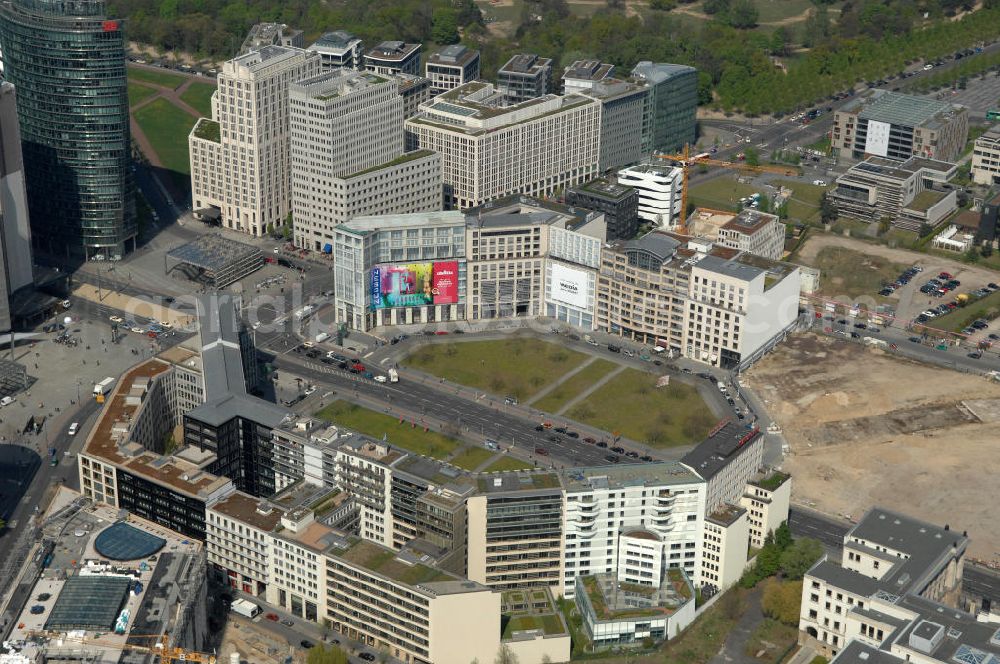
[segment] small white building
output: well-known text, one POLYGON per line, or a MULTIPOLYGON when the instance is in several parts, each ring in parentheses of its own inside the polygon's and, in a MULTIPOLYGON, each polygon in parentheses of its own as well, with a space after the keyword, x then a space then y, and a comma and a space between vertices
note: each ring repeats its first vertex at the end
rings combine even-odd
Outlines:
POLYGON ((791 488, 791 479, 789 475, 778 471, 764 473, 748 482, 746 492, 740 500, 740 504, 748 510, 750 545, 755 548, 762 548, 767 535, 775 530, 788 519, 791 488))
POLYGON ((705 517, 703 551, 701 560, 700 581, 702 587, 710 587, 722 591, 732 586, 740 579, 747 565, 749 538, 748 510, 729 504, 724 504, 705 517))
POLYGON ((669 229, 675 227, 681 214, 683 174, 683 169, 677 166, 650 164, 641 164, 618 171, 618 183, 635 188, 639 193, 638 217, 654 222, 660 228, 669 229))
POLYGON ((957 225, 952 224, 947 228, 932 239, 931 243, 932 247, 961 253, 966 251, 974 245, 975 241, 975 235, 959 228, 957 225))

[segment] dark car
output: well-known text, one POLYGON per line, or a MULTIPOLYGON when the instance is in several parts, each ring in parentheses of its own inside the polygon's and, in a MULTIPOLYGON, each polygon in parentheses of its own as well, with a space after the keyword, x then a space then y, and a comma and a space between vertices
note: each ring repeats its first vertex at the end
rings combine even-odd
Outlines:
POLYGON ((614 463, 619 463, 620 461, 620 457, 616 455, 609 454, 604 457, 607 461, 614 463))
POLYGON ((52 594, 48 593, 41 593, 37 598, 38 601, 46 601, 50 599, 52 594))
POLYGON ((580 437, 578 433, 574 431, 568 431, 566 435, 571 438, 576 439, 580 437))
POLYGON ((652 462, 653 460, 652 456, 647 455, 643 455, 640 459, 641 461, 648 462, 652 462))
POLYGON ((839 319, 837 322, 837 324, 842 325, 848 325, 848 321, 845 319, 839 319))
POLYGON ((544 426, 540 425, 536 425, 534 428, 535 431, 540 432, 545 431, 544 426))
POLYGON ((41 605, 36 605, 31 607, 30 612, 33 615, 38 615, 44 613, 45 607, 41 605))
POLYGON ((557 427, 553 430, 558 433, 565 434, 567 433, 567 428, 565 427, 559 426, 561 427, 557 427))
POLYGON ((921 338, 916 336, 913 336, 908 339, 910 342, 915 343, 921 343, 921 338))
POLYGON ((314 647, 313 643, 307 640, 304 640, 300 641, 300 646, 304 649, 310 649, 314 647))
POLYGON ((863 330, 868 328, 867 324, 862 322, 854 323, 854 327, 863 330))
POLYGON ((639 454, 637 452, 633 451, 628 451, 627 453, 626 451, 626 456, 634 459, 639 458, 639 454))
POLYGON ((623 448, 619 446, 611 448, 611 451, 616 453, 621 454, 625 452, 624 448, 623 448))
POLYGON ((618 346, 612 344, 608 344, 607 349, 611 352, 616 353, 620 353, 622 349, 618 346))
POLYGON ((596 443, 596 446, 600 448, 606 448, 608 447, 608 443, 604 441, 600 441, 596 443))
POLYGON ((281 621, 281 625, 282 624, 289 627, 294 626, 295 622, 289 619, 285 619, 281 621))
POLYGON ((594 438, 590 437, 587 437, 583 438, 583 441, 589 444, 595 444, 596 440, 594 438))
POLYGON ((560 442, 559 436, 551 435, 547 437, 550 442, 552 442, 556 443, 560 442))
POLYGON ((851 338, 856 338, 854 339, 860 338, 860 334, 857 332, 851 332, 851 338))
POLYGON ((358 654, 359 658, 365 661, 375 661, 376 657, 373 654, 365 652, 358 654))
POLYGON ((546 456, 548 455, 548 451, 544 448, 540 447, 536 447, 535 449, 535 453, 542 456, 546 456))

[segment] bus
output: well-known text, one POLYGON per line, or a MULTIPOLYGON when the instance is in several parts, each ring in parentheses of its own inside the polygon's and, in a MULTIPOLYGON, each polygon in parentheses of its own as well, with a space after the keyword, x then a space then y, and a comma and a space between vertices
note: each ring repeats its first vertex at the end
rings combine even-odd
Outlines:
POLYGON ((986 112, 986 120, 1000 120, 1000 109, 991 109, 986 112))

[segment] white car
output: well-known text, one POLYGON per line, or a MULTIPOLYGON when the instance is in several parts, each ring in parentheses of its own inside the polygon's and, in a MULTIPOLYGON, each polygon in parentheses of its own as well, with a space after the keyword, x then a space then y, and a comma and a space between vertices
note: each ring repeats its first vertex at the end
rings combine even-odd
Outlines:
POLYGON ((0 401, 0 407, 9 405, 15 401, 15 398, 10 396, 4 396, 0 401))
POLYGON ((166 330, 172 329, 172 325, 167 321, 160 321, 159 323, 160 327, 166 330))
POLYGON ((826 186, 826 181, 817 179, 812 182, 813 185, 820 186, 826 186))
POLYGON ((925 64, 923 68, 924 71, 928 71, 932 69, 933 69, 934 66, 931 64, 925 64))
POLYGON ((310 395, 315 392, 317 388, 314 386, 310 386, 303 392, 306 396, 310 395))
POLYGON ((137 326, 129 328, 131 329, 129 330, 134 333, 141 334, 145 334, 146 332, 147 331, 137 326))
POLYGON ((72 436, 75 435, 78 430, 79 425, 77 422, 73 422, 70 426, 68 430, 68 435, 72 436))
POLYGON ((373 377, 375 381, 381 383, 386 383, 388 378, 384 375, 377 375, 373 377))
POLYGON ((109 317, 109 319, 112 323, 120 324, 124 322, 124 321, 121 317, 116 315, 113 315, 109 317))

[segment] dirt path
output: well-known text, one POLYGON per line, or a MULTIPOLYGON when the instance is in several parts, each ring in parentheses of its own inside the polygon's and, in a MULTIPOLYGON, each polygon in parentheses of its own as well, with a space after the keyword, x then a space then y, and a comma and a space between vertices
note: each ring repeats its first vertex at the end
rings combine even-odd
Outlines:
MULTIPOLYGON (((774 27, 785 26, 806 21, 815 10, 812 8, 808 8, 799 14, 787 17, 774 21, 762 21, 757 25, 774 27)), ((694 4, 680 6, 671 11, 674 13, 684 14, 700 20, 709 21, 714 17, 695 8, 700 6, 699 2, 694 4)))

